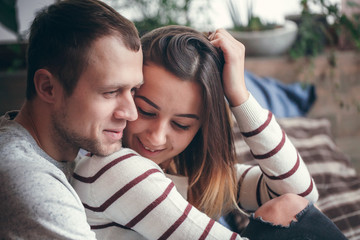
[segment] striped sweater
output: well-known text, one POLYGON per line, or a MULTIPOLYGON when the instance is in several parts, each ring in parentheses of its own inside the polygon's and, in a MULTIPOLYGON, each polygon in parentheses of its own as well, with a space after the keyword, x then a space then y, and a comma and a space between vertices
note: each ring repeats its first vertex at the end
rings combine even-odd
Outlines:
POLYGON ((318 192, 314 182, 306 166, 298 152, 285 133, 278 124, 274 116, 270 111, 263 109, 251 95, 244 104, 231 109, 234 115, 240 131, 250 149, 253 156, 257 161, 258 166, 250 166, 242 164, 236 164, 237 173, 239 188, 239 203, 241 207, 247 210, 253 211, 267 201, 273 198, 286 193, 294 193, 304 197, 314 204, 318 199, 318 192))
MULTIPOLYGON (((107 157, 92 156, 83 158, 79 161, 74 172, 72 183, 85 207, 88 220, 98 239, 245 239, 228 230, 193 207, 186 200, 187 179, 183 177, 167 175, 167 178, 157 164, 143 158, 130 149, 123 149, 107 157)), ((312 202, 317 201, 318 193, 307 169, 297 151, 283 132, 270 112, 261 108, 251 94, 249 99, 242 105, 232 109, 241 131, 254 156, 259 161, 259 166, 249 166, 241 164, 236 164, 239 187, 239 203, 242 208, 252 211, 268 200, 284 193, 293 192, 308 198, 312 202)))

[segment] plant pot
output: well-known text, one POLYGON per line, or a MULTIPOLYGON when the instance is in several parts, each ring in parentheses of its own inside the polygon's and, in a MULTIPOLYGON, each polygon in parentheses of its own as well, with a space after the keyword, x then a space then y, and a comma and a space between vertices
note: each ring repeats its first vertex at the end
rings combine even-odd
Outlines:
POLYGON ((283 54, 291 47, 295 40, 297 35, 298 28, 296 23, 287 19, 281 27, 270 30, 258 31, 248 32, 244 32, 229 30, 229 31, 234 37, 236 39, 244 44, 246 49, 246 56, 275 56, 283 54))

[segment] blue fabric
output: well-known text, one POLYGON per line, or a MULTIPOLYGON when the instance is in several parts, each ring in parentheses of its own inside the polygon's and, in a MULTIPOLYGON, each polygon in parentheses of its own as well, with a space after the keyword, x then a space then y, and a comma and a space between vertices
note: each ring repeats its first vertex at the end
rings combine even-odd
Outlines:
POLYGON ((277 117, 297 117, 306 115, 312 106, 316 99, 315 86, 310 84, 305 85, 305 84, 299 82, 290 84, 285 84, 276 79, 267 77, 259 77, 249 71, 245 71, 245 82, 248 89, 261 106, 269 110, 277 117))

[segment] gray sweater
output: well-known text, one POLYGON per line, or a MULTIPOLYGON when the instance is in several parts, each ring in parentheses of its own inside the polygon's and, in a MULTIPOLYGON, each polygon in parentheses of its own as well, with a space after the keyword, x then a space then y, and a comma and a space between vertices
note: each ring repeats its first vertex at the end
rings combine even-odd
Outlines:
POLYGON ((88 240, 95 239, 95 234, 91 231, 86 219, 84 208, 78 196, 68 181, 71 173, 71 164, 59 162, 53 159, 42 150, 26 129, 12 119, 16 116, 16 112, 10 112, 0 118, 0 207, 0 239, 86 239, 88 240))

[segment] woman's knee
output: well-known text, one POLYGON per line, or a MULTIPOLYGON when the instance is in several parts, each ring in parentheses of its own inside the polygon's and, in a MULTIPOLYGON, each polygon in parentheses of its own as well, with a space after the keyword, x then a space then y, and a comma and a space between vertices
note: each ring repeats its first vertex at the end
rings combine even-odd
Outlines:
POLYGON ((255 218, 260 217, 264 220, 272 223, 276 225, 280 225, 287 226, 292 222, 290 221, 296 221, 296 215, 304 209, 306 208, 309 203, 306 199, 295 194, 287 193, 269 201, 262 205, 255 213, 255 218))

